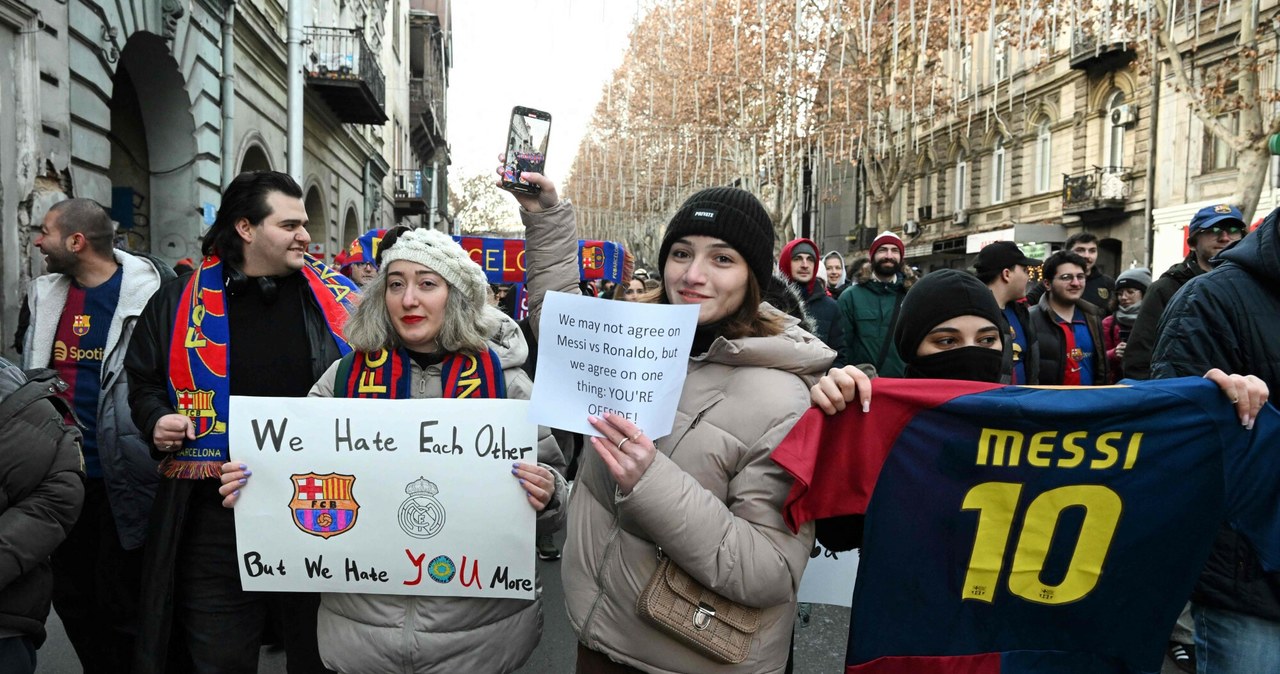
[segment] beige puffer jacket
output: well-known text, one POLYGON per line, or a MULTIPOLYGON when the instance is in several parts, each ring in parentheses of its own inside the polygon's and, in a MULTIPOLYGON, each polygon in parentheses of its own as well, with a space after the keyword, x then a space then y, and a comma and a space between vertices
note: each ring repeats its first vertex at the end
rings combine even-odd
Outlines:
MULTIPOLYGON (((773 337, 715 341, 705 355, 691 359, 672 433, 656 442, 659 454, 629 496, 622 497, 602 460, 593 450, 584 453, 569 506, 569 522, 562 572, 569 617, 579 640, 588 647, 642 671, 666 673, 768 673, 785 671, 795 611, 796 591, 813 545, 814 530, 807 524, 797 536, 790 533, 779 513, 793 481, 769 456, 809 405, 808 386, 833 360, 835 353, 790 320, 786 333, 773 337), (737 602, 765 609, 747 660, 739 665, 725 665, 709 660, 644 621, 636 612, 637 599, 657 567, 656 547, 705 586, 737 602)), ((543 290, 577 291, 576 234, 571 206, 564 202, 541 214, 522 212, 527 229, 526 249, 533 319, 540 310, 543 290)))
MULTIPOLYGON (((326 593, 321 596, 317 630, 321 657, 327 667, 337 672, 367 674, 454 674, 460 672, 507 673, 523 665, 540 640, 543 619, 541 609, 541 581, 537 581, 535 600, 326 593)), ((533 384, 520 367, 529 353, 519 327, 509 318, 505 319, 498 336, 490 342, 504 369, 508 398, 528 400, 533 384)), ((557 495, 537 519, 538 534, 554 533, 564 524, 564 506, 559 496, 567 492, 563 475, 565 461, 548 428, 539 427, 538 462, 555 473, 557 495)), ((414 398, 437 398, 443 396, 439 364, 424 369, 412 364, 412 389, 414 398)), ((332 397, 338 364, 334 363, 310 391, 311 396, 332 397)))

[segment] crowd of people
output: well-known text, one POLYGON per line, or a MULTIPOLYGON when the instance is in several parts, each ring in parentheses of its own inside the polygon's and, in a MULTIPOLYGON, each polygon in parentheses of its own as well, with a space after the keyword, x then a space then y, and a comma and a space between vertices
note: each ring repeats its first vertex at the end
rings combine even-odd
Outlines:
MULTIPOLYGON (((1203 209, 1190 224, 1189 256, 1154 282, 1147 269, 1126 269, 1115 280, 1098 269, 1098 237, 1081 231, 1043 261, 1030 258, 1012 241, 988 244, 969 271, 946 269, 921 275, 910 266, 902 238, 886 230, 855 260, 800 237, 775 250, 774 223, 755 195, 733 187, 703 188, 684 201, 665 226, 654 273, 639 268, 612 287, 583 287, 578 266, 578 234, 573 207, 546 175, 523 173, 534 193, 513 192, 525 227, 529 318, 519 323, 498 308, 508 297, 450 236, 426 229, 375 230, 344 252, 340 275, 306 253, 310 241, 301 188, 286 174, 262 170, 234 178, 190 268, 167 281, 156 264, 112 247, 113 224, 96 202, 72 198, 49 209, 36 242, 49 270, 27 289, 30 323, 22 328, 22 369, 0 360, 0 551, 0 672, 33 672, 51 601, 86 672, 255 673, 264 640, 283 646, 289 672, 512 672, 522 667, 542 637, 542 596, 530 600, 243 591, 233 516, 243 490, 253 490, 252 465, 228 459, 228 397, 529 398, 546 292, 588 293, 625 301, 698 306, 697 325, 672 431, 655 439, 623 415, 592 416, 590 439, 539 427, 536 461, 513 463, 512 472, 535 514, 539 557, 559 562, 579 673, 790 672, 798 591, 816 541, 835 551, 876 545, 860 514, 792 520, 795 472, 773 458, 803 417, 869 414, 880 377, 936 388, 960 382, 1087 387, 1143 378, 1205 377, 1246 432, 1269 414, 1268 391, 1280 383, 1280 244, 1280 210, 1249 235, 1239 211, 1227 205, 1203 209), (664 580, 693 593, 691 626, 648 609, 653 583, 664 580), (458 387, 455 376, 463 362, 488 364, 479 387, 458 387), (355 384, 374 375, 390 377, 377 392, 355 384), (564 531, 562 553, 550 538, 564 531)), ((1166 597, 1188 607, 1167 641, 1177 665, 1207 674, 1280 672, 1280 580, 1274 559, 1245 533, 1271 524, 1254 518, 1238 527, 1224 520, 1191 597, 1166 597)), ((953 665, 852 660, 868 644, 850 636, 850 671, 988 671, 953 665)), ((1126 671, 1102 652, 1088 671, 1126 671)))

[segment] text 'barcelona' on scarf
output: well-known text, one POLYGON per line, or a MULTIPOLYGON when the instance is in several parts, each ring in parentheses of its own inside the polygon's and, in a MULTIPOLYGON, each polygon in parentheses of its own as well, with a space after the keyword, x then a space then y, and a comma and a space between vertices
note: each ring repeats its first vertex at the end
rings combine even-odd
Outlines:
MULTIPOLYGON (((216 256, 207 256, 187 282, 180 300, 169 351, 169 399, 176 411, 190 418, 194 426, 195 440, 186 440, 183 447, 162 461, 160 470, 166 477, 192 479, 219 477, 221 464, 228 460, 228 438, 226 429, 230 392, 228 353, 230 328, 227 313, 222 261, 216 256)), ((343 326, 354 308, 359 289, 348 279, 309 255, 301 271, 341 354, 351 353, 351 349, 342 335, 343 326)))

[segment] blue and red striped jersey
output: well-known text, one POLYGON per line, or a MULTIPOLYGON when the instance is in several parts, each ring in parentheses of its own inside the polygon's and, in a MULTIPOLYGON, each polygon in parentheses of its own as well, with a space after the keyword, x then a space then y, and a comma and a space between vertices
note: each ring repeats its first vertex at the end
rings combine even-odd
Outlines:
POLYGON ((1203 564, 1220 523, 1227 522, 1251 541, 1267 570, 1280 567, 1280 413, 1266 405, 1251 432, 1242 427, 1232 406, 1213 383, 1195 377, 1110 387, 1036 388, 953 381, 875 379, 870 414, 853 407, 833 417, 811 409, 774 453, 774 459, 797 478, 783 513, 791 527, 818 518, 865 513, 864 542, 852 608, 846 672, 862 674, 1102 674, 1159 672, 1167 638, 1203 564))

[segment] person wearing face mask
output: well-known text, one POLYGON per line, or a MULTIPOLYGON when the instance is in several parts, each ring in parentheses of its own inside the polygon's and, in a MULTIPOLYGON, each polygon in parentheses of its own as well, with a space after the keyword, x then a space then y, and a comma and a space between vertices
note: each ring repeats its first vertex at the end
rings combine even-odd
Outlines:
POLYGON ((1125 378, 1122 361, 1130 334, 1144 300, 1144 296, 1151 281, 1150 271, 1145 268, 1128 269, 1118 277, 1115 285, 1117 309, 1114 313, 1104 318, 1102 322, 1102 333, 1109 366, 1110 384, 1125 378))
POLYGON ((1280 425, 1263 380, 1212 369, 1204 376, 1221 391, 1191 378, 1151 385, 1075 391, 992 385, 1002 375, 998 311, 991 293, 974 278, 949 269, 924 276, 905 298, 894 338, 906 365, 907 380, 871 379, 856 367, 834 369, 810 390, 814 406, 771 456, 797 479, 783 509, 789 528, 817 520, 817 540, 832 552, 862 547, 845 663, 851 672, 969 672, 1000 664, 1012 671, 1158 671, 1165 639, 1181 605, 1180 592, 1195 578, 1219 517, 1241 522, 1247 536, 1276 553, 1273 477, 1280 468, 1270 447, 1280 425), (1114 513, 1104 538, 1085 548, 1083 531, 1096 531, 1097 520, 1076 528, 1082 539, 1060 538, 1058 518, 1084 505, 1090 518, 1114 513), (1093 440, 1108 434, 1127 436, 1128 458, 1093 440), (1077 545, 1069 565, 1043 554, 1052 547, 1077 545), (1101 557, 1085 574, 1077 564, 1082 553, 1101 557), (1233 466, 1219 471, 1194 471, 1205 463, 1233 466), (1151 498, 1176 488, 1182 499, 1151 498), (1135 432, 1141 438, 1146 464, 1136 451, 1135 432))

